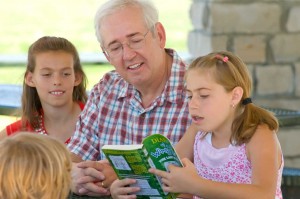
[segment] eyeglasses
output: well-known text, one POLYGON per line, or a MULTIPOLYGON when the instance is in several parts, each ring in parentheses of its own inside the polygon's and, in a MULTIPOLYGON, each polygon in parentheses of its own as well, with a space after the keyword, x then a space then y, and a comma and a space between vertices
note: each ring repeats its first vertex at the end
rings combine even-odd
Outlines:
POLYGON ((148 30, 144 35, 140 34, 135 35, 128 40, 128 41, 123 43, 119 42, 117 42, 113 43, 106 48, 103 48, 103 53, 104 53, 111 58, 115 58, 120 56, 122 54, 123 50, 123 45, 127 44, 128 47, 132 49, 139 49, 143 47, 145 43, 145 38, 149 31, 150 31, 148 28, 148 30))

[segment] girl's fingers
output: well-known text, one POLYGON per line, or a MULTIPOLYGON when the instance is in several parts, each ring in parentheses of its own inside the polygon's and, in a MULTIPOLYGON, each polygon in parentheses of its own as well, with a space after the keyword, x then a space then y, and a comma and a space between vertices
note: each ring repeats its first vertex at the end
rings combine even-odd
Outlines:
POLYGON ((154 174, 155 175, 159 176, 163 178, 166 178, 168 174, 167 172, 160 170, 152 168, 151 169, 150 167, 149 172, 154 174))

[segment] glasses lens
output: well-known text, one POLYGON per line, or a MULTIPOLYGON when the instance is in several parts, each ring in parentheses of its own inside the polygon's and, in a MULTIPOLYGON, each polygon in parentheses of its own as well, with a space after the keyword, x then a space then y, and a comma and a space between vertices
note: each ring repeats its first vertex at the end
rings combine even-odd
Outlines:
POLYGON ((135 37, 130 39, 129 42, 129 47, 133 49, 138 49, 142 47, 143 47, 145 38, 142 36, 137 36, 135 37))
POLYGON ((110 45, 107 49, 107 54, 111 57, 116 57, 120 56, 120 55, 123 50, 123 45, 125 45, 127 44, 129 48, 134 49, 139 49, 143 47, 145 43, 145 37, 149 31, 150 30, 148 30, 145 35, 137 35, 133 37, 130 38, 126 44, 126 42, 122 44, 123 43, 118 42, 110 45))
POLYGON ((122 44, 120 43, 115 43, 111 45, 107 48, 107 50, 109 55, 112 56, 117 56, 120 52, 121 54, 122 48, 122 44))

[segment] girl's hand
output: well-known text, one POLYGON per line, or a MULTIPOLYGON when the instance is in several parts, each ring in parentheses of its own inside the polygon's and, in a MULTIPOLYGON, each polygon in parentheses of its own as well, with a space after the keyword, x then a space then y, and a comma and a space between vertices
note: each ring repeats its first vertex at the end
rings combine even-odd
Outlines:
POLYGON ((185 158, 181 160, 184 166, 185 167, 178 167, 170 164, 168 168, 170 172, 167 172, 156 169, 151 168, 150 170, 149 168, 149 172, 159 176, 162 178, 163 186, 163 190, 167 192, 178 193, 193 193, 192 189, 194 180, 192 179, 196 179, 199 178, 197 171, 194 165, 189 159, 185 158))
POLYGON ((110 189, 111 195, 113 199, 135 199, 136 197, 137 196, 133 194, 137 192, 141 189, 138 187, 129 186, 136 183, 136 180, 134 179, 125 179, 121 180, 117 179, 111 185, 110 189))

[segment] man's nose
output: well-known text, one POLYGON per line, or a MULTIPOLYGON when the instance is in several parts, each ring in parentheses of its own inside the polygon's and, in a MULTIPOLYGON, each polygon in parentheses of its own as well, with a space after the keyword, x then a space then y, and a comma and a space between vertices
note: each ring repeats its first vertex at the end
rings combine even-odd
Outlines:
POLYGON ((126 60, 130 60, 136 55, 136 51, 130 47, 128 43, 123 43, 122 46, 123 59, 126 60))

